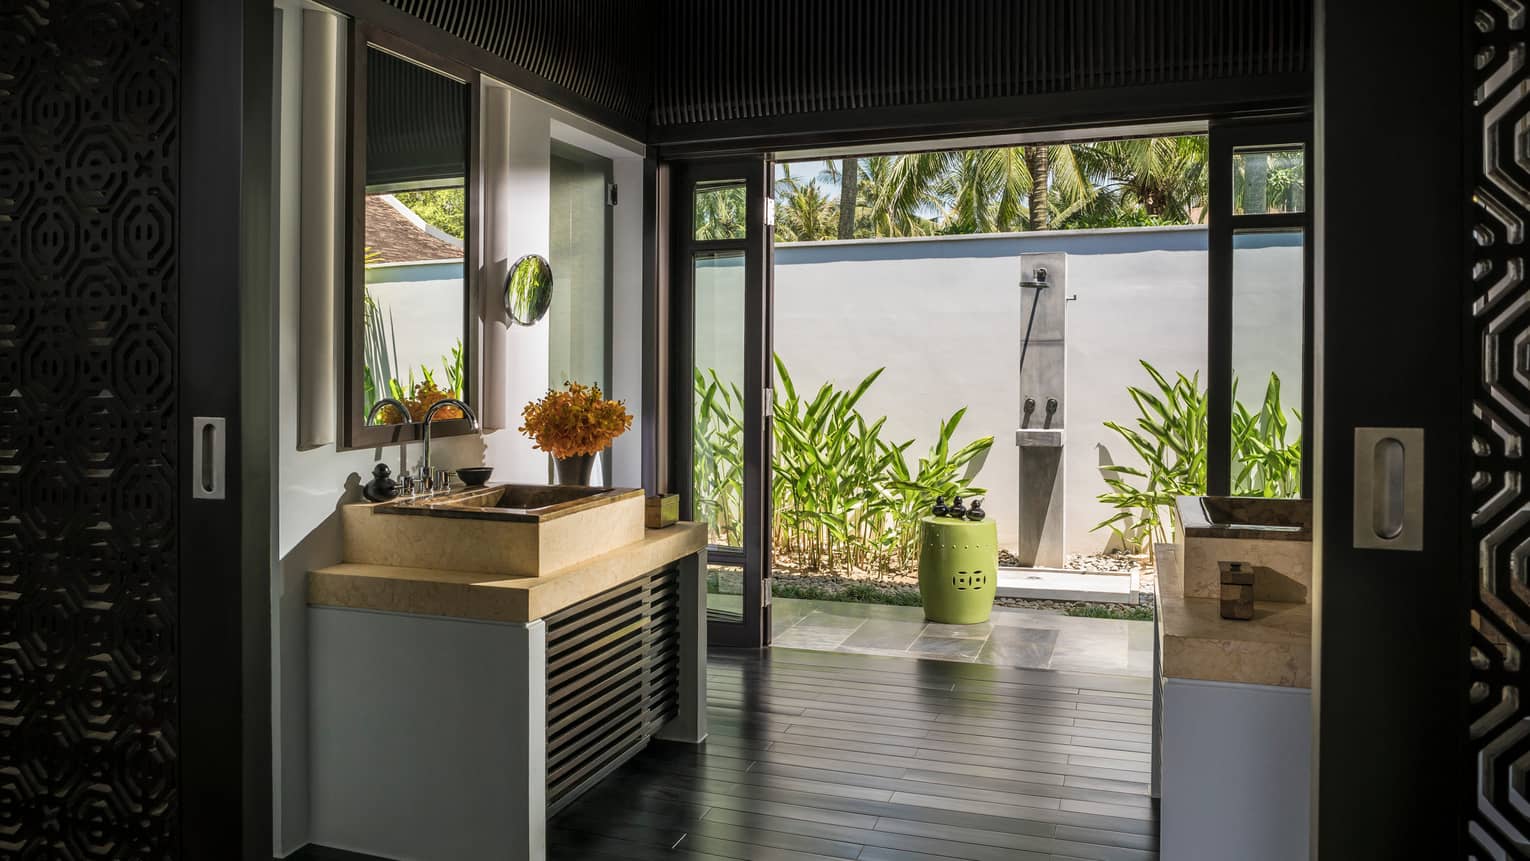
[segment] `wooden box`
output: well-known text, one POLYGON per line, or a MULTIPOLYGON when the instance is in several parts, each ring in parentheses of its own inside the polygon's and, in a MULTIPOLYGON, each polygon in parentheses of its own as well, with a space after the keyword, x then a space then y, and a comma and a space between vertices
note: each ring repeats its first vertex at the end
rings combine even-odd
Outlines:
POLYGON ((655 496, 648 496, 645 501, 645 524, 648 529, 658 529, 672 525, 679 520, 679 497, 675 494, 664 494, 655 496))

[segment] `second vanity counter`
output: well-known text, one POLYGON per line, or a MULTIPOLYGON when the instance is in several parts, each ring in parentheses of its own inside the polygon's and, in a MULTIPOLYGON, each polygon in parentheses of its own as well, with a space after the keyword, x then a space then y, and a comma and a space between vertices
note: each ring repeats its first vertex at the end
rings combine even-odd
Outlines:
POLYGON ((528 622, 543 618, 702 550, 706 545, 706 525, 684 521, 663 529, 647 530, 641 540, 541 577, 523 577, 362 563, 343 563, 310 572, 308 587, 309 605, 497 622, 528 622))

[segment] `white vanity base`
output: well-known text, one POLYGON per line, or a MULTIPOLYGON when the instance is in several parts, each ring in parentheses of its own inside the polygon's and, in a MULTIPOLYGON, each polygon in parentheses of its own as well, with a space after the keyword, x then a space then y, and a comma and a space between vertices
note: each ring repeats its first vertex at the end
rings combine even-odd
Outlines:
MULTIPOLYGON (((546 855, 547 791, 547 622, 498 622, 331 606, 309 606, 311 844, 400 861, 542 861, 546 855)), ((662 739, 698 744, 707 737, 705 551, 674 561, 680 576, 678 713, 655 732, 662 739)))
POLYGON ((1160 857, 1169 861, 1234 857, 1242 861, 1289 861, 1308 857, 1312 700, 1309 689, 1170 678, 1164 679, 1162 696, 1160 857))
POLYGON ((311 672, 311 842, 395 860, 476 861, 486 858, 541 859, 545 853, 545 624, 539 620, 528 623, 496 623, 313 606, 309 609, 311 672))

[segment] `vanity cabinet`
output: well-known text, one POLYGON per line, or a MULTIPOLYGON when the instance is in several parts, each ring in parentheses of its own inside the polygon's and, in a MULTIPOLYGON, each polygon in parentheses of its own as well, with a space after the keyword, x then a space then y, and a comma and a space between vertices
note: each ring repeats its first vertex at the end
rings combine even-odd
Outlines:
POLYGON ((546 820, 657 738, 699 744, 705 737, 705 526, 682 523, 563 572, 525 578, 350 563, 310 572, 309 594, 311 843, 396 859, 540 861, 545 855, 546 820))

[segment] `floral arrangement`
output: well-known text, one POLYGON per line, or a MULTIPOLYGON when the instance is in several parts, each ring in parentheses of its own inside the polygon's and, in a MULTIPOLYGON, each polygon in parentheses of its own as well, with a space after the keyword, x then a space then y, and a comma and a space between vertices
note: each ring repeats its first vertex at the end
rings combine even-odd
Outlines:
POLYGON ((564 390, 549 390, 545 397, 527 404, 522 411, 524 424, 519 430, 534 441, 534 448, 548 452, 558 459, 598 453, 608 447, 615 438, 630 429, 633 419, 622 401, 606 399, 599 385, 586 386, 576 382, 566 382, 564 390))

